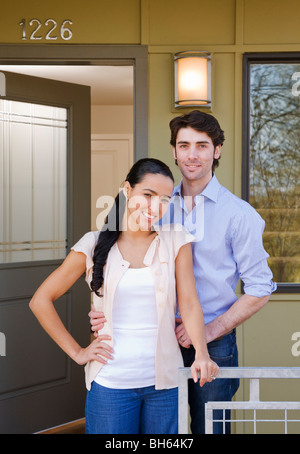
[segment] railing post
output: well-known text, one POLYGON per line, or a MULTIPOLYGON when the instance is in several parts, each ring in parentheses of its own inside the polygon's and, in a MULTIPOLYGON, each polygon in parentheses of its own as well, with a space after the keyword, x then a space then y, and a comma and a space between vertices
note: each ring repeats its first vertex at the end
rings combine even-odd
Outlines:
POLYGON ((188 434, 188 375, 188 371, 181 367, 178 372, 178 434, 188 434))
POLYGON ((260 400, 259 395, 260 397, 260 383, 259 379, 250 379, 249 392, 250 397, 249 400, 252 401, 258 401, 260 400))
POLYGON ((213 409, 211 408, 207 408, 207 404, 205 404, 205 434, 213 434, 213 409))

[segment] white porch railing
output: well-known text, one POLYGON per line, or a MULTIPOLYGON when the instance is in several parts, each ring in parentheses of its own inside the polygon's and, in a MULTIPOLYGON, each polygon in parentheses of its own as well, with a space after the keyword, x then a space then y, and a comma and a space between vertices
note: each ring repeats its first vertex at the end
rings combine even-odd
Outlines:
MULTIPOLYGON (((292 422, 300 423, 300 419, 289 419, 287 412, 290 410, 300 410, 300 391, 299 394, 299 401, 291 402, 275 402, 260 401, 260 379, 272 378, 277 379, 300 379, 300 368, 255 368, 240 367, 236 368, 220 368, 217 379, 230 378, 249 379, 249 401, 217 402, 208 402, 205 409, 206 431, 207 434, 213 434, 213 422, 222 422, 225 429, 225 410, 253 410, 253 417, 249 419, 230 419, 229 422, 249 422, 253 423, 253 433, 256 434, 256 427, 258 422, 277 422, 279 421, 284 423, 284 433, 288 434, 288 423, 292 422), (257 418, 257 410, 284 410, 284 418, 280 419, 263 419, 257 418), (223 410, 223 419, 213 420, 213 410, 223 410)), ((189 419, 188 414, 188 380, 191 376, 190 368, 179 368, 179 434, 185 434, 189 433, 188 424, 189 419)), ((299 426, 299 434, 300 432, 300 424, 299 426)))

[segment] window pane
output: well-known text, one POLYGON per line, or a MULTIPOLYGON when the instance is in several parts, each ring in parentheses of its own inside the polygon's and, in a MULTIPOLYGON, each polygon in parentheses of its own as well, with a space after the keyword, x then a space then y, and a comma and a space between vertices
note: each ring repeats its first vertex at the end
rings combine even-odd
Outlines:
POLYGON ((63 108, 4 100, 0 100, 0 215, 1 219, 0 228, 0 263, 22 262, 27 261, 57 259, 64 258, 66 254, 66 224, 67 220, 66 207, 67 182, 66 173, 67 147, 67 110, 63 108))
POLYGON ((250 120, 249 201, 257 210, 266 222, 264 237, 265 248, 270 255, 269 264, 273 272, 275 281, 283 283, 300 283, 300 277, 300 170, 300 83, 300 63, 280 63, 274 64, 264 63, 256 64, 252 63, 250 67, 250 120))

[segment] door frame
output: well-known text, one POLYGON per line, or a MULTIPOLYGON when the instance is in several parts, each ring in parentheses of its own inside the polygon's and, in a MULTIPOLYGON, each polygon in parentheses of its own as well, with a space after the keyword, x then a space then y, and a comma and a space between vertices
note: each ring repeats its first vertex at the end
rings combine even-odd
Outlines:
POLYGON ((37 44, 2 44, 0 47, 0 64, 3 65, 71 65, 97 65, 101 66, 108 65, 113 66, 132 65, 134 70, 134 161, 148 156, 148 47, 140 45, 92 45, 88 44, 80 45, 55 44, 51 45, 37 44))

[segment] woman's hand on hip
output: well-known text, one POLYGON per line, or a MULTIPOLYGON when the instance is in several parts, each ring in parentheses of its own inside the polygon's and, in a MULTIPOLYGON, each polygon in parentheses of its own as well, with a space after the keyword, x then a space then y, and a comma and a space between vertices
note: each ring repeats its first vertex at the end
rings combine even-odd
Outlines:
POLYGON ((107 359, 113 359, 112 355, 113 351, 112 347, 103 341, 107 340, 107 341, 111 340, 111 336, 107 335, 98 335, 97 339, 96 339, 87 347, 80 350, 73 359, 76 363, 80 365, 84 365, 91 360, 95 360, 103 364, 107 364, 107 359))

